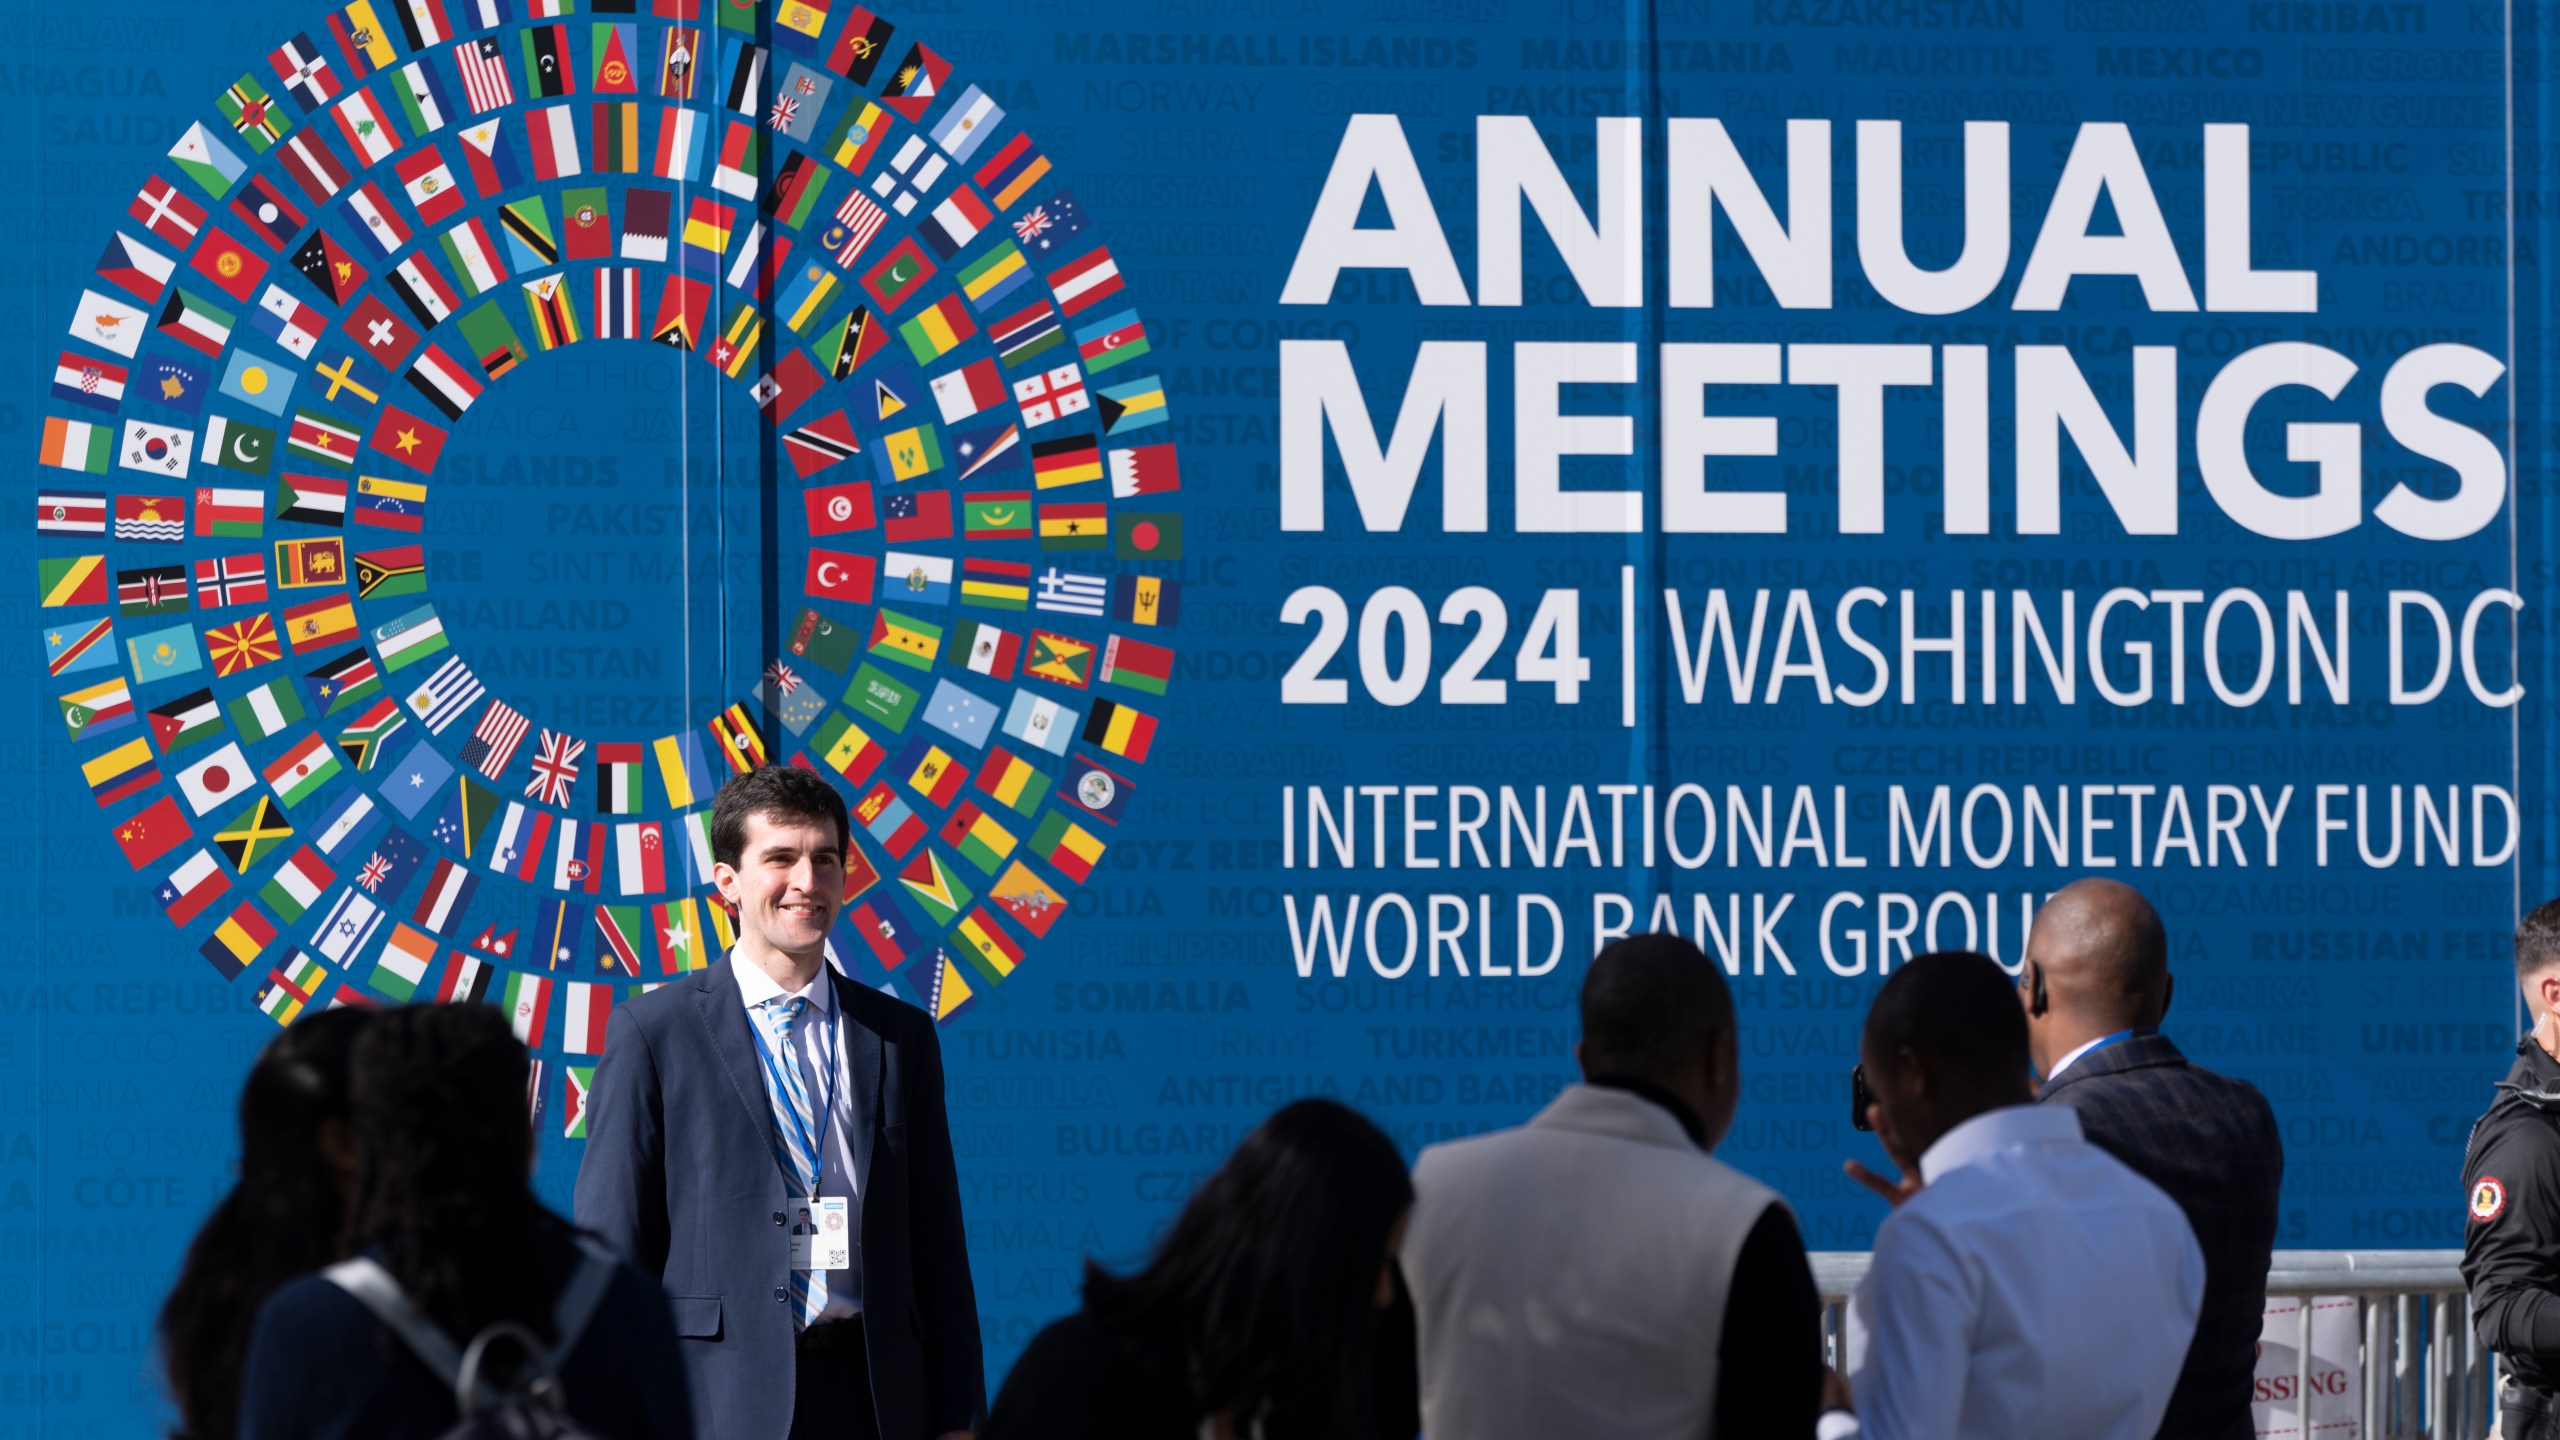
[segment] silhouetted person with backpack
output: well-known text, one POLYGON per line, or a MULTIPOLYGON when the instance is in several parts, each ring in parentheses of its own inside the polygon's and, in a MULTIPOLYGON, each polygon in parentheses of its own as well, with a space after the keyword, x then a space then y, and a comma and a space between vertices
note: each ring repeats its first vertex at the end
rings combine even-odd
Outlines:
POLYGON ((542 1206, 528 1187, 533 1141, 526 1101, 528 1058, 499 1011, 483 1004, 413 1006, 382 1014, 355 1047, 350 1087, 359 1168, 350 1260, 283 1287, 261 1310, 249 1348, 238 1434, 246 1440, 483 1436, 600 1436, 690 1440, 693 1420, 668 1305, 660 1288, 542 1206), (468 1390, 472 1415, 457 1399, 468 1390))

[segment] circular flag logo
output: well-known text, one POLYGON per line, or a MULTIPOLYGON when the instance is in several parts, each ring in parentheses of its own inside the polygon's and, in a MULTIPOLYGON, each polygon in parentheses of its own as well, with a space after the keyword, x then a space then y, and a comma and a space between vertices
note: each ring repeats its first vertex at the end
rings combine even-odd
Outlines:
POLYGON ((2484 1177, 2471 1189, 2470 1210, 2474 1222, 2485 1222, 2493 1220, 2503 1211, 2507 1197, 2506 1189, 2501 1181, 2495 1177, 2484 1177))
POLYGON ((830 946, 847 974, 947 1020, 1029 962, 1131 819, 1175 666, 1185 500, 1158 358, 1112 252, 1035 135, 925 41, 859 6, 794 5, 758 38, 753 0, 599 9, 595 23, 477 18, 564 6, 408 5, 394 29, 320 14, 199 114, 103 229, 116 237, 57 345, 37 448, 46 678, 109 833, 189 944, 281 1024, 322 1006, 437 1000, 498 1003, 545 1064, 564 1136, 584 1136, 584 1090, 613 1005, 717 960, 735 936, 710 887, 709 807, 722 781, 761 763, 798 764, 841 788, 852 812, 846 908, 830 946), (546 563, 683 579, 730 524, 722 493, 753 523, 765 624, 717 647, 721 691, 622 695, 694 664, 681 613, 643 656, 574 689, 551 669, 607 663, 581 639, 616 597, 517 598, 451 557, 571 513, 627 548, 541 552, 546 563), (516 379, 549 425, 603 422, 560 400, 564 375, 674 375, 681 365, 755 423, 749 462, 689 431, 642 435, 676 481, 644 504, 568 504, 503 393, 516 379))

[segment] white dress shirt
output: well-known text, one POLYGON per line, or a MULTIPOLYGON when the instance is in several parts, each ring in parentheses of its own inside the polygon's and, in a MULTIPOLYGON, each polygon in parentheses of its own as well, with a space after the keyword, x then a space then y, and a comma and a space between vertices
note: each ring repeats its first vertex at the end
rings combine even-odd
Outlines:
MULTIPOLYGON (((802 990, 787 992, 758 966, 732 955, 732 970, 736 974, 750 1025, 769 1038, 773 1031, 764 1011, 798 995, 808 1003, 792 1027, 791 1044, 813 1107, 829 1106, 821 1155, 820 1195, 847 1197, 853 1235, 852 1266, 847 1270, 822 1272, 828 1295, 817 1319, 827 1321, 853 1316, 861 1310, 860 1210, 848 1133, 856 1107, 843 1042, 841 1018, 828 966, 823 962, 816 977, 802 990), (824 1063, 836 1072, 831 1087, 821 1067, 824 1063)), ((773 1099, 773 1080, 765 1075, 769 1104, 773 1099)), ((785 1188, 796 1191, 799 1183, 795 1178, 785 1188)))
POLYGON ((2057 1079, 2075 1062, 2089 1053, 2104 1046, 2132 1037, 2136 1032, 2126 1029, 2099 1037, 2079 1045, 2056 1061, 2050 1072, 2043 1077, 2043 1082, 2048 1085, 2057 1079))
POLYGON ((2204 1287, 2203 1255, 2182 1212, 2160 1189, 2084 1139, 2078 1116, 2066 1106, 2021 1105, 1985 1112, 1948 1131, 1920 1159, 1924 1187, 1882 1223, 1870 1269, 1848 1306, 1845 1363, 1857 1413, 1823 1416, 1820 1440, 2056 1440, 2150 1440, 2158 1428, 2193 1335, 2204 1287))

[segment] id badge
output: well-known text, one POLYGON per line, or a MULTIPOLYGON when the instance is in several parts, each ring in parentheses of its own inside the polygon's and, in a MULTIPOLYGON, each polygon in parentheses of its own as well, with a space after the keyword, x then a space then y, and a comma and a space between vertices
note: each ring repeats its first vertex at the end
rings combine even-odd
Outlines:
POLYGON ((847 1198, 822 1196, 794 1202, 790 1263, 793 1269, 832 1271, 849 1270, 851 1263, 850 1205, 847 1198))

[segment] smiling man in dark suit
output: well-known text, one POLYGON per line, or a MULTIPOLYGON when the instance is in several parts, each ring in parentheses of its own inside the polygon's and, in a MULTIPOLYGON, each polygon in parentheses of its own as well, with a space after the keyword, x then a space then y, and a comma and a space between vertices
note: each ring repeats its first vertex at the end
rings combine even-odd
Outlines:
POLYGON ((617 1009, 591 1090, 589 1139, 576 1190, 576 1218, 663 1282, 671 1300, 702 1436, 744 1440, 912 1440, 969 1435, 985 1413, 982 1362, 936 1033, 924 1013, 845 978, 824 962, 826 935, 844 900, 848 814, 840 795, 812 773, 776 764, 733 779, 717 796, 711 827, 715 882, 737 918, 737 946, 719 962, 617 1009))
POLYGON ((2029 1022, 2031 1061, 2044 1079, 2038 1100, 2077 1111, 2087 1138, 2167 1193, 2185 1214, 2205 1257, 2206 1285, 2197 1327, 2159 1434, 2165 1440, 2247 1440, 2256 1433, 2251 1411, 2257 1339, 2262 1328, 2266 1281, 2277 1225, 2283 1158, 2280 1134, 2270 1106, 2256 1087, 2193 1065, 2159 1029, 2174 989, 2162 921, 2138 891, 2112 880, 2084 879, 2055 894, 2034 918, 2018 984, 2029 1022))

